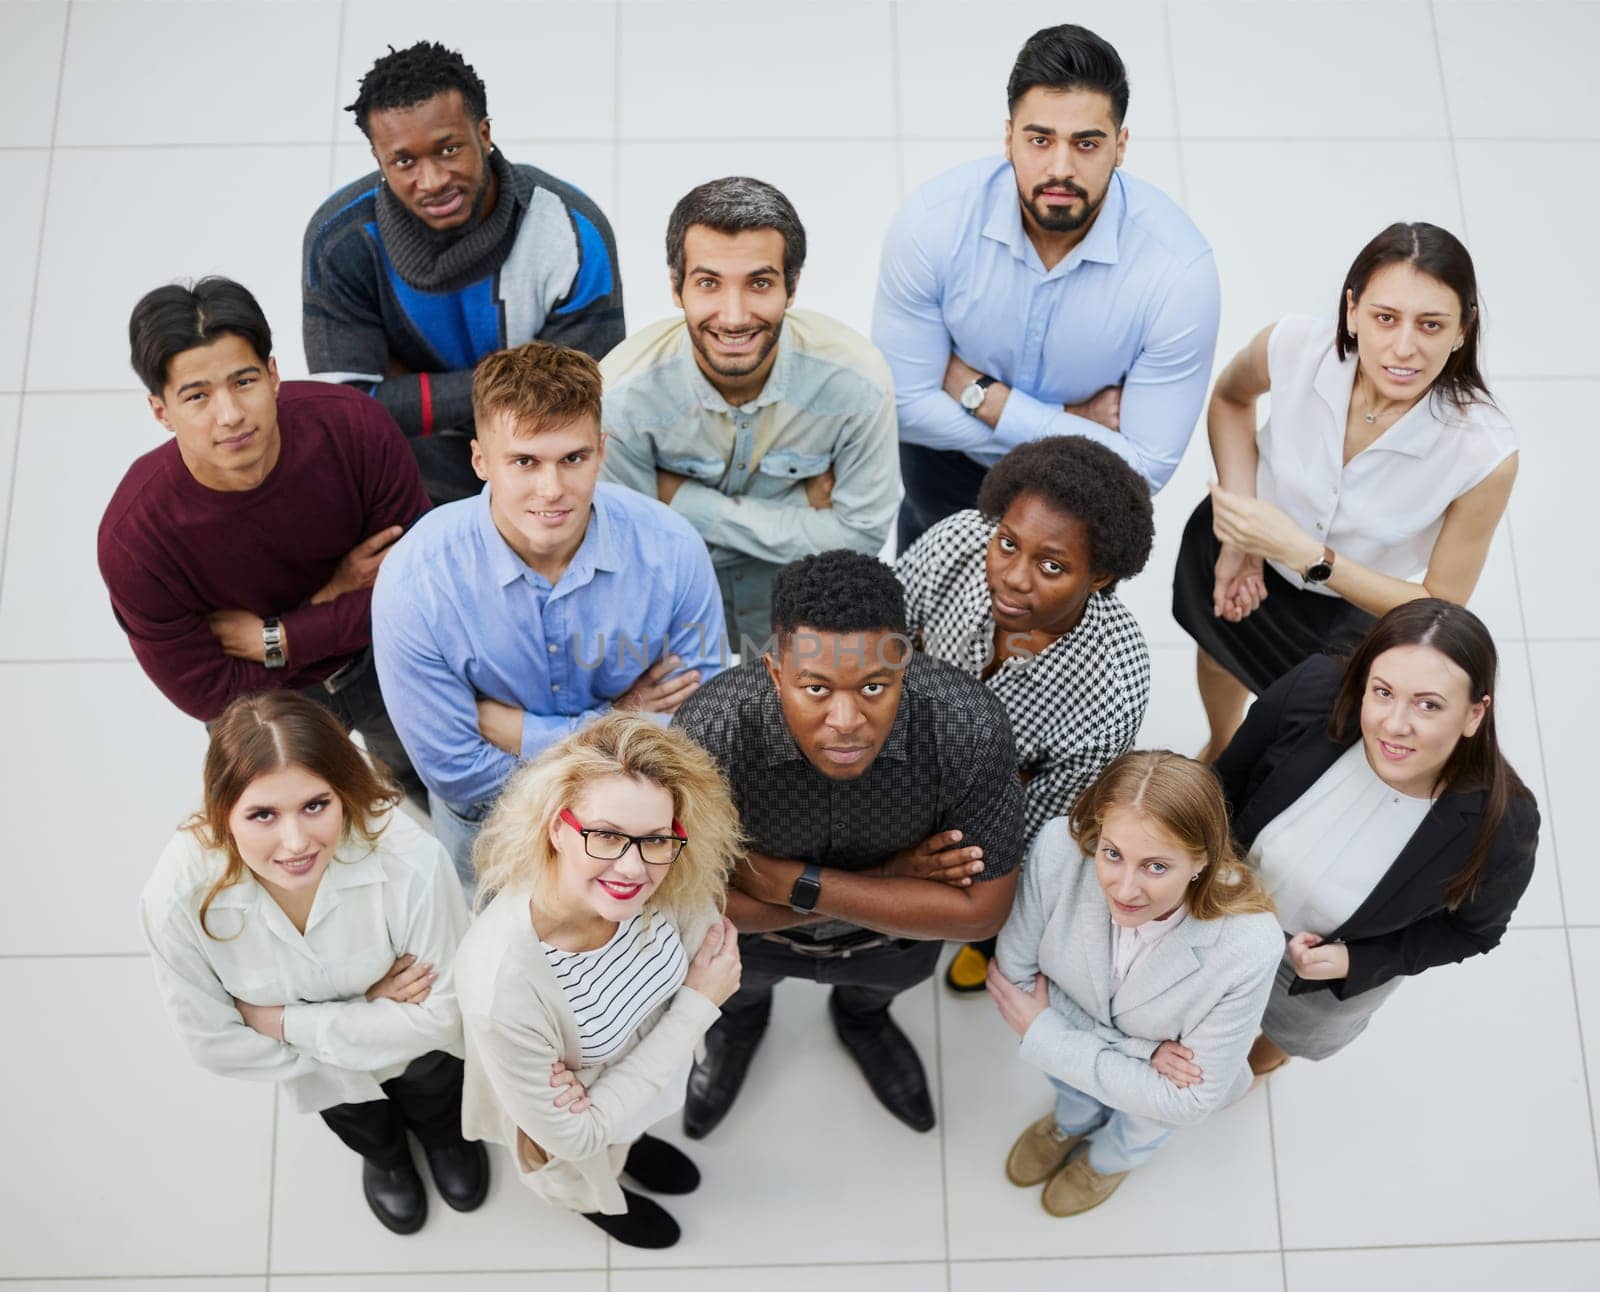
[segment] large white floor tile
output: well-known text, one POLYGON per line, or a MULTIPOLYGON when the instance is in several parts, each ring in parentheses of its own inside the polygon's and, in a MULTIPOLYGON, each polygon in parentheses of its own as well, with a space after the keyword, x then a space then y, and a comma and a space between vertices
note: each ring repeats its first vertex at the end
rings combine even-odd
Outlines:
MULTIPOLYGON (((1286 5, 1269 0, 1212 0, 1206 4, 1176 3, 1169 6, 1181 132, 1186 136, 1388 139, 1396 136, 1446 138, 1446 118, 1426 0, 1333 0, 1326 3, 1286 5)), ((1337 203, 1348 199, 1348 187, 1336 171, 1327 180, 1338 187, 1326 200, 1337 203)))
MULTIPOLYGON (((790 979, 779 984, 770 1025, 738 1099, 720 1126, 703 1141, 686 1141, 677 1116, 666 1120, 653 1131, 684 1149, 701 1168, 703 1183, 693 1195, 665 1200, 684 1231, 679 1245, 662 1252, 644 1252, 611 1243, 612 1270, 650 1266, 708 1266, 781 1265, 816 1262, 925 1261, 944 1259, 938 1133, 920 1135, 903 1126, 878 1104, 855 1064, 836 1037, 826 1012, 826 989, 790 979)), ((939 1099, 932 983, 901 995, 892 1012, 921 1055, 939 1099)))
POLYGON ((22 397, 18 395, 0 395, 0 557, 3 557, 10 503, 10 485, 17 441, 19 412, 22 397))
POLYGON ((281 374, 288 379, 306 373, 301 344, 299 274, 301 241, 307 220, 327 194, 328 144, 295 147, 87 149, 57 153, 52 176, 28 379, 35 390, 126 389, 138 386, 128 362, 127 319, 140 296, 163 283, 220 273, 241 282, 255 294, 271 324, 281 374))
MULTIPOLYGON (((315 0, 235 0, 223 6, 204 0, 166 0, 159 6, 115 0, 91 0, 73 6, 63 76, 58 145, 326 142, 330 136, 328 105, 335 89, 338 7, 315 0)), ((183 192, 224 196, 229 185, 178 181, 183 192)), ((235 204, 223 199, 216 214, 227 221, 235 204)), ((234 196, 247 200, 260 191, 246 186, 234 196)))
MULTIPOLYGON (((1292 312, 1331 317, 1339 301, 1343 280, 1358 251, 1393 221, 1430 221, 1462 235, 1463 227, 1449 145, 1442 141, 1387 141, 1379 142, 1263 140, 1183 143, 1190 215, 1212 242, 1223 287, 1222 325, 1216 359, 1219 371, 1256 332, 1292 312)), ((1256 89, 1247 75, 1235 83, 1256 89)), ((1474 237, 1482 243, 1485 234, 1474 225, 1474 237)))
MULTIPOLYGON (((1276 1252, 1253 1254, 1197 1255, 994 1262, 990 1263, 952 1263, 950 1292, 988 1292, 1002 1286, 1009 1292, 1060 1292, 1064 1288, 1114 1289, 1118 1292, 1168 1292, 1177 1287, 1189 1292, 1282 1292, 1280 1256, 1276 1252)), ((1161 1228, 1162 1221, 1152 1217, 1152 1228, 1161 1228)), ((1093 1217, 1084 1217, 1082 1223, 1093 1224, 1093 1217)))
POLYGON ((606 1292, 606 1274, 603 1269, 585 1270, 570 1269, 557 1272, 477 1273, 452 1272, 445 1274, 430 1273, 418 1274, 399 1272, 380 1274, 296 1275, 274 1272, 273 1285, 288 1292, 606 1292))
POLYGON ((1410 1292, 1419 1287, 1449 1288, 1453 1292, 1500 1292, 1513 1288, 1538 1288, 1542 1292, 1591 1292, 1600 1278, 1600 1243, 1541 1243, 1497 1246, 1484 1244, 1470 1246, 1351 1251, 1291 1252, 1286 1253, 1287 1292, 1347 1292, 1355 1286, 1366 1292, 1410 1292))
MULTIPOLYGON (((273 1096, 271 1087, 217 1077, 196 1067, 164 1018, 148 962, 142 958, 62 958, 0 960, 0 991, 25 1007, 14 1010, 7 1031, 8 1062, 0 1066, 0 1136, 12 1166, 0 1187, 6 1239, 0 1246, 0 1277, 121 1275, 258 1274, 265 1269, 273 1096)), ((47 854, 34 854, 33 864, 47 865, 47 854)))
POLYGON ((1540 804, 1543 818, 1536 856, 1534 875, 1513 916, 1512 926, 1559 926, 1563 921, 1557 854, 1548 806, 1549 792, 1541 743, 1529 647, 1526 643, 1496 639, 1501 661, 1495 706, 1497 733, 1503 753, 1540 804))
POLYGON ((514 1178, 514 1171, 499 1148, 490 1148, 492 1180, 489 1197, 479 1210, 464 1216, 447 1207, 433 1188, 420 1148, 413 1153, 430 1193, 428 1222, 418 1234, 400 1237, 381 1227, 361 1196, 361 1162, 314 1114, 300 1115, 284 1109, 278 1123, 271 1261, 274 1278, 290 1273, 448 1272, 604 1269, 606 1236, 578 1215, 546 1206, 514 1178))
POLYGON ((1083 25, 1109 41, 1122 57, 1131 84, 1126 122, 1132 139, 1176 134, 1171 69, 1161 4, 1151 0, 1117 3, 1106 0, 1072 6, 1070 13, 1049 0, 1010 0, 984 5, 981 21, 973 21, 973 9, 954 0, 922 0, 899 8, 897 20, 901 129, 906 138, 957 136, 999 139, 1007 114, 1007 86, 1012 67, 1024 43, 1035 31, 1067 21, 1083 25))
POLYGON ((143 393, 24 396, 5 584, 0 589, 0 659, 132 658, 127 639, 115 621, 97 565, 97 532, 102 513, 130 463, 168 435, 152 417, 143 393))
POLYGON ((1119 587, 1119 595, 1136 616, 1149 643, 1192 646, 1192 641, 1171 615, 1172 587, 1182 533, 1194 509, 1206 495, 1207 482, 1216 477, 1202 416, 1176 470, 1153 500, 1155 537, 1146 569, 1119 587))
MULTIPOLYGON (((155 1279, 115 1277, 104 1279, 55 1279, 11 1281, 6 1282, 7 1292, 171 1292, 173 1281, 165 1278, 155 1279)), ((182 1292, 266 1292, 267 1282, 265 1277, 237 1276, 214 1278, 184 1278, 181 1284, 182 1292)))
POLYGON ((939 1002, 942 1036, 947 1193, 951 1259, 961 1261, 987 1258, 1145 1255, 1223 1251, 1278 1250, 1267 1104, 1258 1093, 1198 1125, 1179 1130, 1149 1164, 1130 1175, 1114 1196, 1089 1215, 1064 1219, 1052 1217, 1040 1206, 1040 1188, 1018 1189, 1006 1180, 1002 1164, 1018 1133, 1052 1106, 1052 1092, 1043 1074, 1016 1058, 1017 1039, 985 997, 952 999, 942 995, 939 1002))
POLYGON ((1487 371, 1498 378, 1533 376, 1600 376, 1600 355, 1583 328, 1569 325, 1574 304, 1600 295, 1600 257, 1593 254, 1590 214, 1600 203, 1600 142, 1538 143, 1518 140, 1501 142, 1460 142, 1456 147, 1470 247, 1474 255, 1486 322, 1487 371), (1537 219, 1536 236, 1529 223, 1537 219))
POLYGON ((1152 687, 1145 720, 1135 741, 1135 747, 1141 749, 1168 749, 1189 757, 1195 757, 1206 743, 1209 734, 1196 683, 1194 646, 1160 644, 1151 646, 1152 687))
POLYGON ((22 382, 45 191, 49 155, 43 151, 0 152, 0 190, 8 195, 0 211, 0 301, 0 389, 20 389, 22 382))
POLYGON ((509 139, 611 137, 615 124, 615 5, 611 3, 528 3, 524 0, 458 0, 446 7, 420 0, 352 0, 347 4, 336 97, 339 140, 353 142, 362 140, 353 115, 341 109, 356 99, 361 79, 391 45, 400 50, 420 40, 436 41, 460 53, 484 83, 493 132, 509 139))
POLYGON ((1585 1098, 1565 933, 1558 930, 1513 930, 1493 953, 1406 980, 1353 1045, 1322 1064, 1297 1061, 1274 1079, 1271 1092, 1284 1243, 1289 1248, 1590 1238, 1600 1236, 1600 1190, 1592 1141, 1585 1098))
POLYGON ((1600 442, 1588 430, 1594 423, 1596 401, 1600 399, 1600 380, 1523 381, 1495 382, 1493 391, 1515 427, 1520 447, 1517 479, 1508 509, 1513 522, 1517 570, 1529 637, 1600 637, 1600 600, 1585 594, 1571 577, 1576 521, 1592 509, 1595 481, 1600 478, 1600 442))
POLYGON ((1533 642, 1529 649, 1537 705, 1547 793, 1540 803, 1542 818, 1541 834, 1553 840, 1559 863, 1567 923, 1600 926, 1600 877, 1596 868, 1596 842, 1589 815, 1595 796, 1593 771, 1595 716, 1600 713, 1600 681, 1594 665, 1600 654, 1600 641, 1533 642))
MULTIPOLYGON (((621 144, 621 184, 611 218, 617 231, 630 328, 637 329, 674 312, 663 246, 668 217, 674 205, 693 187, 713 178, 747 174, 776 185, 793 203, 807 232, 807 257, 794 304, 833 316, 864 334, 869 332, 882 238, 898 202, 894 145, 886 142, 839 142, 823 146, 783 141, 765 142, 723 139, 703 142, 627 143, 621 144)), ((623 21, 632 22, 634 10, 630 8, 623 21)))
POLYGON ((1596 103, 1586 52, 1600 43, 1600 9, 1589 3, 1512 4, 1502 0, 1439 5, 1435 19, 1451 122, 1456 137, 1600 137, 1600 107, 1596 103))
MULTIPOLYGON (((777 10, 730 0, 670 0, 661 3, 629 4, 622 9, 619 30, 620 136, 625 139, 666 138, 828 139, 891 136, 895 133, 889 5, 883 0, 814 0, 789 21, 776 19, 777 10)), ((861 173, 841 164, 832 173, 836 184, 861 173)))
MULTIPOLYGON (((1584 1042, 1585 1063, 1591 1103, 1592 1128, 1596 1131, 1597 1151, 1600 1151, 1600 928, 1575 928, 1569 931, 1569 942, 1584 1042)), ((1600 1249, 1595 1249, 1590 1255, 1600 1260, 1600 1249)), ((1593 1267, 1600 1271, 1600 1263, 1593 1267)))
POLYGON ((0 906, 0 955, 136 953, 145 949, 138 927, 138 896, 175 828, 199 805, 205 741, 204 728, 171 706, 131 663, 0 664, 0 708, 8 738, 0 744, 0 839, 0 870, 10 877, 8 900, 0 906), (62 870, 70 865, 72 898, 63 901, 62 870), (63 822, 72 822, 70 848, 63 849, 63 822))
POLYGON ((3 10, 4 40, 0 42, 0 147, 46 147, 51 141, 68 8, 67 0, 10 0, 3 10))
POLYGON ((853 1265, 795 1264, 786 1267, 764 1266, 722 1269, 666 1270, 612 1270, 610 1292, 753 1292, 810 1292, 824 1286, 831 1292, 931 1292, 946 1286, 946 1268, 943 1263, 853 1265))

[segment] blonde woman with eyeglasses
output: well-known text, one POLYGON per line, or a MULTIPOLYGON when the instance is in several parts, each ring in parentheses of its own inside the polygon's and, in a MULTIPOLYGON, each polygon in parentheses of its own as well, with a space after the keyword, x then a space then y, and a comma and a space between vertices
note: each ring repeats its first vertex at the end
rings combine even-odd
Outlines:
POLYGON ((469 1134, 510 1148, 520 1179, 546 1201, 580 1213, 612 1237, 632 1247, 661 1248, 678 1241, 678 1223, 657 1202, 620 1186, 619 1175, 657 1194, 686 1194, 700 1182, 692 1161, 645 1130, 681 1106, 694 1051, 741 979, 736 928, 721 914, 727 876, 740 848, 738 818, 725 782, 710 757, 687 736, 638 716, 612 713, 554 745, 510 780, 474 847, 481 913, 459 948, 456 972, 468 1053, 462 1124, 469 1134))

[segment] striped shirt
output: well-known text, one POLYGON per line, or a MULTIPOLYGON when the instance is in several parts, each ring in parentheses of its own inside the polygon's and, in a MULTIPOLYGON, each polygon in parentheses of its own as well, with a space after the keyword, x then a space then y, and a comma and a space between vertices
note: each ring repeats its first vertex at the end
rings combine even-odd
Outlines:
POLYGON ((606 1062, 622 1048, 642 1022, 673 995, 686 979, 687 959, 679 934, 671 922, 657 913, 643 932, 644 911, 622 923, 607 944, 589 951, 564 951, 542 942, 546 957, 571 1006, 579 1029, 581 1061, 584 1067, 606 1062))

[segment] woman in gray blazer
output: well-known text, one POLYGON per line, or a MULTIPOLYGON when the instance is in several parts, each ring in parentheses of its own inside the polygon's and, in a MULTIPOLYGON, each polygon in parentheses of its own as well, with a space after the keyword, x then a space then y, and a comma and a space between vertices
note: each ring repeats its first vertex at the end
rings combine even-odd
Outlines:
POLYGON ((987 987, 1004 1019, 1022 1037, 1021 1056, 1044 1071, 1057 1093, 1056 1108, 1022 1132, 1006 1162, 1007 1178, 1023 1187, 1045 1182, 1042 1204, 1054 1216, 1076 1215, 1105 1201, 1130 1170, 1148 1160, 1176 1126, 1197 1122, 1247 1092, 1251 1077, 1246 1061, 1269 995, 1284 942, 1269 900, 1232 848, 1221 788, 1205 766, 1167 751, 1123 754, 1081 795, 1069 819, 1057 818, 1042 829, 1028 859, 1012 913, 1000 936, 987 987))

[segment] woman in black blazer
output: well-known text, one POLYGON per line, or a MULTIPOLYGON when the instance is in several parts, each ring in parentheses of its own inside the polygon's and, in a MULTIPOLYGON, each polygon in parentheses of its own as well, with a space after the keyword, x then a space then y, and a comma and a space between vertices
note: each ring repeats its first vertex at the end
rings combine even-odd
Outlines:
POLYGON ((1260 868, 1289 940, 1250 1065, 1261 1074, 1295 1056, 1328 1058, 1355 1037, 1402 977, 1489 951, 1497 945, 1532 874, 1539 823, 1538 806, 1499 750, 1492 707, 1498 658, 1489 632, 1477 617, 1454 603, 1424 598, 1398 606, 1378 621, 1345 662, 1317 655, 1296 666, 1262 695, 1215 766, 1228 800, 1238 849, 1260 868))

